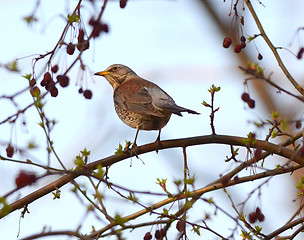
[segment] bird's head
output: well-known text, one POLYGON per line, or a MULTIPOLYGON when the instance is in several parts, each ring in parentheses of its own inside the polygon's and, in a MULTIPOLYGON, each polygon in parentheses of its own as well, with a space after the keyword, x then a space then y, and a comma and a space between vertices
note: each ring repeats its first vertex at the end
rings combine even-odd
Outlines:
POLYGON ((133 70, 126 66, 121 64, 116 64, 109 66, 106 70, 99 72, 98 72, 93 75, 104 76, 111 85, 112 86, 114 90, 121 84, 126 80, 127 80, 129 76, 137 75, 136 74, 133 70))

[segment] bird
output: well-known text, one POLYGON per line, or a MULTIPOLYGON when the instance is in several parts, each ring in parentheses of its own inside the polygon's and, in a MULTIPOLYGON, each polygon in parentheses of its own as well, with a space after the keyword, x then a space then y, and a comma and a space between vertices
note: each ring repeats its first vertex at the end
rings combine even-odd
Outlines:
POLYGON ((144 79, 139 76, 130 68, 121 64, 113 64, 103 71, 97 72, 93 75, 104 76, 113 88, 113 97, 115 110, 119 118, 129 127, 137 129, 134 142, 133 141, 132 148, 137 147, 136 142, 140 130, 158 130, 159 132, 156 140, 160 145, 160 136, 161 130, 168 122, 172 114, 182 116, 181 112, 186 112, 192 114, 200 114, 193 110, 179 106, 175 102, 166 92, 153 82, 144 79))

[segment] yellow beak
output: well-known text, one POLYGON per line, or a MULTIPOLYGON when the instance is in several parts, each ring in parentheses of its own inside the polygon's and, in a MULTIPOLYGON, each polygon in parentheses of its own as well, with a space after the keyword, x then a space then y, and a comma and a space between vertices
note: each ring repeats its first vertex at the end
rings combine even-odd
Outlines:
POLYGON ((100 72, 96 72, 94 75, 104 76, 110 73, 109 71, 104 71, 100 72))

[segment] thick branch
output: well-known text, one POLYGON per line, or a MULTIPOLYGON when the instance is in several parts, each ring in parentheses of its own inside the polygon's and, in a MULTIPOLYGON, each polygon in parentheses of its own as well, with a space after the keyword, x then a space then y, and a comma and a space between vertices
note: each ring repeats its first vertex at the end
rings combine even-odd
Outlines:
MULTIPOLYGON (((208 135, 204 136, 200 136, 188 138, 161 141, 161 146, 156 142, 139 147, 138 155, 145 153, 154 151, 158 149, 162 149, 191 146, 195 145, 214 144, 222 144, 246 147, 259 148, 273 154, 281 156, 297 163, 302 166, 304 166, 304 159, 294 151, 285 147, 267 142, 267 141, 258 140, 250 146, 244 143, 243 138, 234 136, 216 135, 208 135)), ((98 166, 106 167, 130 157, 130 152, 126 152, 119 155, 114 155, 98 160, 87 165, 81 170, 71 171, 61 178, 38 190, 16 201, 9 205, 10 213, 25 206, 68 183, 72 180, 82 175, 87 175, 98 166)), ((5 211, 0 210, 0 218, 2 218, 6 215, 5 211)))

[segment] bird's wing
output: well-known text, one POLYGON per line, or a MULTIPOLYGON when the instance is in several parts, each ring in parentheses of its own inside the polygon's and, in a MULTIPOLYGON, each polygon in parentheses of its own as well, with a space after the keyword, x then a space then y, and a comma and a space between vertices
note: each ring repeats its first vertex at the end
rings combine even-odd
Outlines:
POLYGON ((122 84, 115 90, 114 95, 114 99, 115 103, 118 107, 128 111, 134 112, 147 115, 151 115, 159 117, 163 117, 164 115, 157 109, 155 107, 152 103, 152 97, 148 92, 145 86, 138 84, 130 82, 127 84, 122 84))

